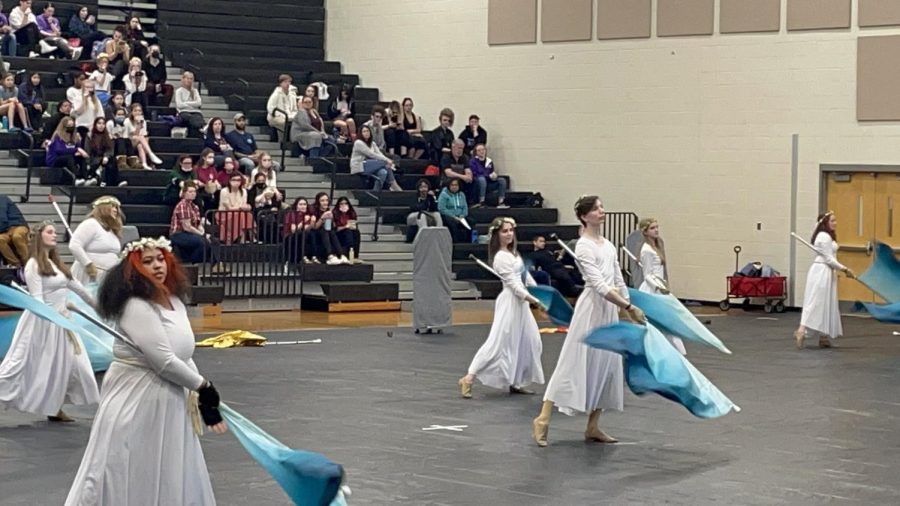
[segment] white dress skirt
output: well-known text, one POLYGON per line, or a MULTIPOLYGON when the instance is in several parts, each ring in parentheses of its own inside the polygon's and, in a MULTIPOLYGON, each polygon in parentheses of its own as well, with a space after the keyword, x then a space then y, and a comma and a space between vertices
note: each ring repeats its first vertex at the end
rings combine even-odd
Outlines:
POLYGON ((174 296, 170 300, 174 310, 170 311, 154 303, 135 298, 129 299, 119 323, 120 330, 140 348, 141 354, 117 340, 114 348, 115 360, 104 378, 101 403, 96 414, 85 453, 66 501, 66 506, 170 505, 214 506, 215 500, 199 438, 193 429, 188 407, 188 391, 197 389, 204 381, 193 362, 194 338, 184 305, 174 296))
MULTIPOLYGON (((49 416, 54 415, 66 404, 84 405, 98 403, 99 392, 88 355, 79 336, 43 319, 28 311, 24 311, 17 325, 9 350, 0 367, 0 405, 26 412, 49 416)), ((51 276, 43 276, 39 273, 37 261, 31 258, 25 265, 25 277, 28 289, 31 295, 60 311, 64 310, 69 291, 74 291, 88 302, 92 300, 81 284, 74 280, 70 280, 53 266, 55 274, 51 276)))
POLYGON ((804 294, 804 300, 801 318, 801 325, 819 334, 835 338, 842 336, 842 326, 837 293, 838 278, 836 272, 846 268, 836 259, 838 245, 827 232, 819 232, 815 238, 814 245, 819 252, 811 266, 808 272, 804 294))
POLYGON ((95 218, 88 218, 76 227, 69 244, 70 251, 75 259, 72 266, 73 277, 84 285, 93 282, 84 270, 87 265, 93 263, 97 270, 97 277, 96 282, 99 286, 105 276, 107 271, 118 264, 122 246, 120 238, 113 231, 105 230, 95 218))
POLYGON ((585 288, 576 303, 572 320, 555 369, 548 383, 544 400, 553 402, 562 414, 573 415, 577 412, 589 413, 597 409, 608 409, 623 410, 624 388, 624 378, 622 357, 616 353, 587 346, 583 340, 592 330, 618 322, 618 307, 604 298, 609 291, 618 290, 623 297, 628 298, 627 288, 622 277, 615 247, 606 239, 601 245, 589 238, 583 237, 576 243, 575 254, 585 282, 585 288))
MULTIPOLYGON (((652 276, 657 279, 665 282, 665 269, 659 255, 650 245, 645 242, 640 251, 640 258, 644 279, 639 288, 640 291, 648 293, 659 294, 660 290, 653 282, 648 281, 648 277, 652 276)), ((681 338, 675 336, 665 335, 672 344, 682 355, 686 355, 686 349, 681 338)))
POLYGON ((533 383, 544 384, 544 379, 541 362, 542 342, 538 326, 525 297, 529 295, 522 277, 530 287, 536 283, 526 272, 522 258, 504 250, 496 253, 492 267, 500 275, 504 288, 495 301, 495 313, 491 329, 487 339, 477 352, 468 370, 468 374, 474 374, 484 385, 499 389, 506 389, 510 386, 520 388, 533 383))

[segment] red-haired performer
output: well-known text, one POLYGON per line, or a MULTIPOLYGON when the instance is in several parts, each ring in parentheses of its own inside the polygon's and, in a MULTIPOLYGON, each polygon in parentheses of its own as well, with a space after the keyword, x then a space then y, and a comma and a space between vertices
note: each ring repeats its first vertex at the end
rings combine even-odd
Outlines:
MULTIPOLYGON (((0 406, 11 407, 21 411, 45 415, 53 422, 74 422, 61 409, 64 403, 81 405, 98 403, 99 393, 87 352, 78 336, 25 310, 18 323, 8 352, 0 367, 0 406)), ((67 298, 71 289, 90 305, 94 304, 93 299, 78 281, 74 280, 68 267, 62 262, 57 249, 57 235, 52 222, 44 221, 32 229, 29 259, 24 268, 27 287, 32 296, 65 314, 67 298)))
POLYGON ((838 249, 836 238, 837 219, 832 211, 819 216, 812 238, 812 242, 818 252, 808 272, 804 294, 804 298, 800 325, 794 334, 797 347, 801 349, 808 330, 818 335, 820 348, 831 348, 831 339, 842 336, 842 326, 837 294, 837 278, 836 271, 842 271, 851 279, 855 278, 853 271, 839 262, 836 257, 838 249))
POLYGON ((503 281, 503 290, 496 300, 494 320, 488 337, 473 359, 465 376, 458 381, 462 397, 470 399, 472 386, 476 377, 486 386, 499 389, 506 389, 515 394, 534 394, 525 388, 532 383, 543 384, 544 380, 541 362, 542 344, 539 329, 528 303, 540 304, 538 300, 525 288, 536 284, 527 272, 522 259, 518 252, 515 234, 516 224, 512 218, 498 217, 492 223, 489 229, 489 254, 493 268, 503 281))
POLYGON ((642 323, 646 321, 642 311, 630 303, 618 260, 616 246, 601 235, 606 213, 598 196, 583 196, 574 205, 576 217, 585 228, 575 247, 577 261, 585 281, 585 287, 577 302, 555 370, 548 382, 540 415, 533 422, 533 437, 539 446, 547 446, 550 419, 554 403, 563 414, 573 415, 577 412, 588 413, 589 417, 584 437, 587 441, 609 443, 618 441, 598 428, 599 415, 603 409, 623 410, 624 376, 622 357, 615 353, 590 347, 582 341, 592 330, 618 322, 619 309, 624 309, 635 322, 642 323))
POLYGON ((193 361, 194 337, 182 299, 189 287, 185 273, 171 252, 169 240, 144 238, 126 245, 123 260, 109 271, 98 293, 98 312, 104 319, 114 322, 134 347, 119 341, 114 344, 114 360, 104 379, 102 396, 83 459, 65 504, 69 506, 94 505, 214 505, 215 500, 198 435, 203 430, 192 403, 196 391, 203 423, 217 433, 226 432, 226 426, 218 412, 219 396, 211 383, 199 374, 193 361))

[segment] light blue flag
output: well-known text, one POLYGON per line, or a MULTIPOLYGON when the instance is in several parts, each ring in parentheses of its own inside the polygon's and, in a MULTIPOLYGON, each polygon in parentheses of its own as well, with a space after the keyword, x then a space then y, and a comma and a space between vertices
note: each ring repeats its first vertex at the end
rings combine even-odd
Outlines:
POLYGON ((623 355, 625 379, 630 389, 637 395, 654 392, 685 407, 694 415, 701 418, 716 418, 740 409, 675 349, 662 333, 650 323, 644 326, 621 322, 605 327, 595 329, 583 341, 590 346, 623 355))
MULTIPOLYGON (((108 364, 112 357, 112 348, 103 340, 99 338, 76 322, 65 317, 53 308, 26 293, 6 285, 0 284, 0 304, 29 311, 41 318, 55 324, 80 336, 83 344, 88 351, 92 364, 108 364), (95 355, 91 355, 91 350, 94 350, 95 355)), ((12 340, 12 332, 7 339, 12 340)), ((0 341, 4 341, 7 336, 3 336, 0 341)))
POLYGON ((219 410, 231 431, 250 455, 273 477, 296 505, 307 506, 341 506, 345 504, 340 490, 344 472, 342 467, 318 453, 290 449, 222 402, 219 410))
POLYGON ((874 256, 871 266, 857 279, 890 304, 900 302, 900 263, 895 256, 892 247, 876 240, 874 251, 874 256))
POLYGON ((889 323, 900 323, 900 303, 888 304, 880 304, 856 302, 853 308, 854 311, 865 311, 871 314, 873 318, 880 322, 889 323))
POLYGON ((652 294, 635 289, 629 287, 629 294, 631 302, 642 310, 649 322, 658 327, 662 332, 694 342, 711 346, 726 354, 732 354, 729 349, 673 295, 652 294))
MULTIPOLYGON (((90 359, 94 372, 107 371, 113 359, 113 344, 116 338, 77 312, 72 311, 70 316, 72 320, 96 339, 88 337, 82 337, 82 341, 90 359)), ((74 292, 70 292, 66 302, 76 306, 80 310, 99 320, 103 321, 93 308, 74 292)), ((98 284, 89 282, 84 288, 96 299, 98 284)), ((110 327, 114 325, 107 323, 110 327)))
POLYGON ((21 312, 0 317, 0 361, 5 356, 9 349, 17 325, 21 315, 21 312))
POLYGON ((527 286, 529 293, 539 300, 546 309, 547 315, 554 324, 562 326, 567 326, 570 324, 574 310, 562 294, 552 287, 544 285, 527 286))

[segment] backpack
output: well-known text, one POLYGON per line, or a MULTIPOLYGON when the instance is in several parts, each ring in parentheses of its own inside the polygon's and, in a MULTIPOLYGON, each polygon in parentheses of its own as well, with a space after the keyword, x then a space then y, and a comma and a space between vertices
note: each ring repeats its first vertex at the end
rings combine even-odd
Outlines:
POLYGON ((440 170, 438 166, 432 164, 427 166, 424 173, 425 176, 437 176, 440 174, 440 170))
POLYGON ((110 36, 99 41, 95 41, 92 46, 91 55, 91 59, 96 59, 99 54, 105 52, 106 43, 112 39, 110 36))

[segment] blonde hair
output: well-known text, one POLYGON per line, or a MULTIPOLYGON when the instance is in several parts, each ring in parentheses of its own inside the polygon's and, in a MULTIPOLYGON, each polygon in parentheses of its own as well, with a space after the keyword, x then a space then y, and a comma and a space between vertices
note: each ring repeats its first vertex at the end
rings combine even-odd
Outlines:
POLYGON ((659 238, 651 238, 647 236, 646 232, 654 223, 658 223, 657 219, 651 217, 642 219, 637 226, 642 233, 644 243, 649 245, 660 258, 662 265, 665 265, 666 262, 664 249, 659 238))
POLYGON ((102 202, 95 202, 89 216, 95 219, 102 226, 104 230, 111 231, 120 239, 123 227, 124 216, 122 213, 121 208, 117 201, 113 202, 114 199, 108 199, 102 202), (113 207, 119 208, 119 212, 118 216, 113 216, 112 211, 113 207))

